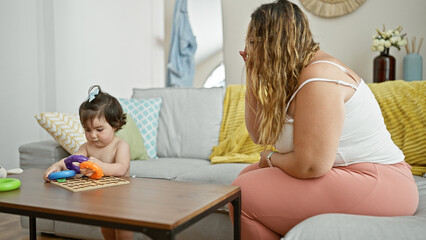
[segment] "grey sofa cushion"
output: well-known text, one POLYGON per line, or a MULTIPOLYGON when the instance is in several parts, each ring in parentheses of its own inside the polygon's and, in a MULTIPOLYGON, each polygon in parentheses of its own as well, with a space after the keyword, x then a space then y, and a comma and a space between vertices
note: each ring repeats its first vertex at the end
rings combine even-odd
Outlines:
POLYGON ((327 240, 331 239, 336 240, 340 239, 343 240, 375 240, 379 239, 394 240, 414 240, 426 238, 426 218, 417 216, 395 217, 380 217, 344 214, 322 214, 310 218, 298 224, 287 233, 284 240, 308 240, 312 239, 321 240, 327 240))
POLYGON ((157 144, 157 153, 158 157, 179 158, 192 158, 207 159, 211 153, 212 147, 218 144, 218 140, 223 112, 223 108, 224 88, 153 88, 149 89, 133 89, 133 93, 132 98, 148 98, 161 97, 163 100, 160 112, 160 117, 157 144))
POLYGON ((243 168, 249 165, 244 163, 224 163, 222 164, 218 164, 203 166, 199 168, 195 171, 189 171, 178 175, 175 180, 177 181, 192 182, 198 182, 214 184, 230 185, 236 178, 243 168))
MULTIPOLYGON (((233 240, 233 227, 229 215, 222 212, 216 212, 209 215, 185 229, 176 235, 176 240, 233 240)), ((51 233, 59 236, 75 238, 87 240, 102 240, 103 238, 99 226, 94 226, 81 224, 43 219, 37 218, 37 230, 46 233, 51 233)), ((133 240, 151 240, 153 239, 140 232, 135 232, 133 240)), ((28 217, 21 217, 22 227, 29 228, 28 217)))
POLYGON ((143 177, 164 179, 173 180, 180 174, 193 171, 203 166, 210 165, 210 161, 203 159, 177 158, 160 158, 156 159, 142 160, 131 161, 130 170, 130 175, 137 177, 143 177))
POLYGON ((59 160, 65 157, 69 156, 69 153, 64 150, 55 140, 44 140, 46 141, 35 142, 22 145, 19 148, 20 164, 20 168, 24 169, 33 168, 41 168, 46 169, 54 163, 59 160))
MULTIPOLYGON (((36 218, 36 225, 37 231, 47 233, 55 233, 55 225, 53 220, 38 218, 36 218)), ((29 227, 29 217, 25 216, 21 216, 20 221, 22 227, 28 229, 29 227)), ((1 236, 0 239, 2 239, 1 236)))
MULTIPOLYGON (((418 187, 419 195, 419 203, 415 216, 420 216, 426 219, 426 178, 418 176, 414 176, 414 180, 415 180, 418 187)), ((426 240, 426 236, 425 234, 425 238, 426 240)))

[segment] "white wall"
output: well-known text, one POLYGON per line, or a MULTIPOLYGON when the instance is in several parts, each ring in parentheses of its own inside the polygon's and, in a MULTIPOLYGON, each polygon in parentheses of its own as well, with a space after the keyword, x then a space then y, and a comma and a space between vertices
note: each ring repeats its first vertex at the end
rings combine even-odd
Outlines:
MULTIPOLYGON (((308 16, 314 36, 316 41, 320 42, 320 47, 324 50, 338 58, 355 71, 367 82, 372 82, 373 74, 373 59, 379 53, 370 51, 371 40, 376 28, 382 28, 383 24, 386 24, 387 28, 392 29, 401 25, 410 38, 416 36, 418 40, 421 37, 426 38, 426 1, 422 0, 408 0, 403 2, 395 0, 372 0, 366 1, 356 10, 348 15, 336 18, 322 18, 314 15, 309 12, 302 6, 298 0, 292 1, 299 5, 305 12, 308 16)), ((224 51, 226 78, 227 84, 245 84, 243 62, 237 51, 244 48, 244 38, 247 27, 252 11, 262 3, 273 2, 262 0, 223 0, 224 28, 224 51)), ((402 66, 405 49, 398 52, 396 48, 391 48, 391 54, 395 56, 397 61, 396 76, 397 79, 402 79, 403 73, 402 66)), ((426 56, 426 42, 424 42, 420 54, 425 58, 426 56)), ((423 59, 423 72, 426 71, 426 59, 423 59)), ((426 75, 424 72, 423 79, 426 79, 426 75)))
POLYGON ((1 114, 0 133, 0 165, 8 169, 18 167, 18 148, 21 143, 37 139, 39 133, 39 129, 35 127, 36 124, 33 116, 34 112, 41 108, 42 104, 39 100, 41 91, 38 80, 40 71, 38 63, 39 60, 37 23, 38 19, 37 10, 38 2, 30 0, 23 0, 19 1, 11 0, 3 1, 0 4, 0 79, 1 83, 0 92, 0 110, 1 114))
POLYGON ((57 107, 57 111, 75 112, 80 104, 87 96, 87 88, 94 84, 100 84, 103 89, 117 97, 130 97, 134 87, 164 87, 163 55, 164 23, 164 16, 157 13, 162 13, 163 6, 160 1, 150 0, 131 0, 126 1, 114 0, 80 0, 78 1, 56 1, 54 6, 55 20, 56 79, 57 107))
POLYGON ((106 91, 117 97, 127 98, 131 96, 132 88, 164 87, 164 1, 152 0, 93 0, 89 1, 83 0, 64 1, 60 0, 1 0, 0 5, 0 77, 2 85, 0 89, 2 118, 0 143, 1 151, 0 165, 8 169, 18 167, 19 161, 18 147, 25 143, 51 138, 35 121, 34 114, 44 111, 56 111, 77 113, 78 106, 87 96, 87 90, 93 84, 99 84, 106 91))

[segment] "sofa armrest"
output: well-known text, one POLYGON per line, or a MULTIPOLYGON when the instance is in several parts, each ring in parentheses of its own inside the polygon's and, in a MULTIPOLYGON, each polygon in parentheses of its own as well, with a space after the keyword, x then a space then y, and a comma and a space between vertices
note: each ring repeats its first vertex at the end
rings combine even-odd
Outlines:
POLYGON ((52 140, 46 140, 44 141, 35 142, 22 145, 19 148, 20 164, 20 168, 24 169, 33 168, 39 168, 46 169, 52 164, 57 161, 70 155, 67 151, 62 148, 56 141, 52 140))
POLYGON ((387 240, 400 240, 398 239, 411 240, 423 239, 426 235, 426 218, 419 216, 408 216, 386 217, 369 216, 345 214, 322 214, 314 216, 303 221, 297 225, 286 234, 284 240, 303 240, 307 239, 326 240, 342 239, 349 240, 369 239, 374 240, 380 239, 387 240))

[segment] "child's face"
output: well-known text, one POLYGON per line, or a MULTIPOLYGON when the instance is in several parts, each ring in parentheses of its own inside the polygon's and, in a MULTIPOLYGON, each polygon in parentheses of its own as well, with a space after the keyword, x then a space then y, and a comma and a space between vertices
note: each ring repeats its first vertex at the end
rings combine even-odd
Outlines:
POLYGON ((100 148, 104 147, 111 143, 114 138, 115 134, 115 128, 112 127, 105 119, 106 118, 99 118, 95 117, 92 122, 90 119, 87 123, 87 128, 85 128, 85 136, 88 142, 93 145, 100 148))

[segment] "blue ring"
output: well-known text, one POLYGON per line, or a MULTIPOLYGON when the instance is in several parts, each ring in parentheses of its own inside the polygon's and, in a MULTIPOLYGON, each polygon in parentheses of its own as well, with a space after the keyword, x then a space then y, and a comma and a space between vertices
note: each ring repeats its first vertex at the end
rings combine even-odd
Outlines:
POLYGON ((65 178, 74 177, 76 174, 77 173, 73 170, 64 170, 66 171, 55 172, 50 174, 48 177, 50 180, 55 180, 61 178, 65 178))

